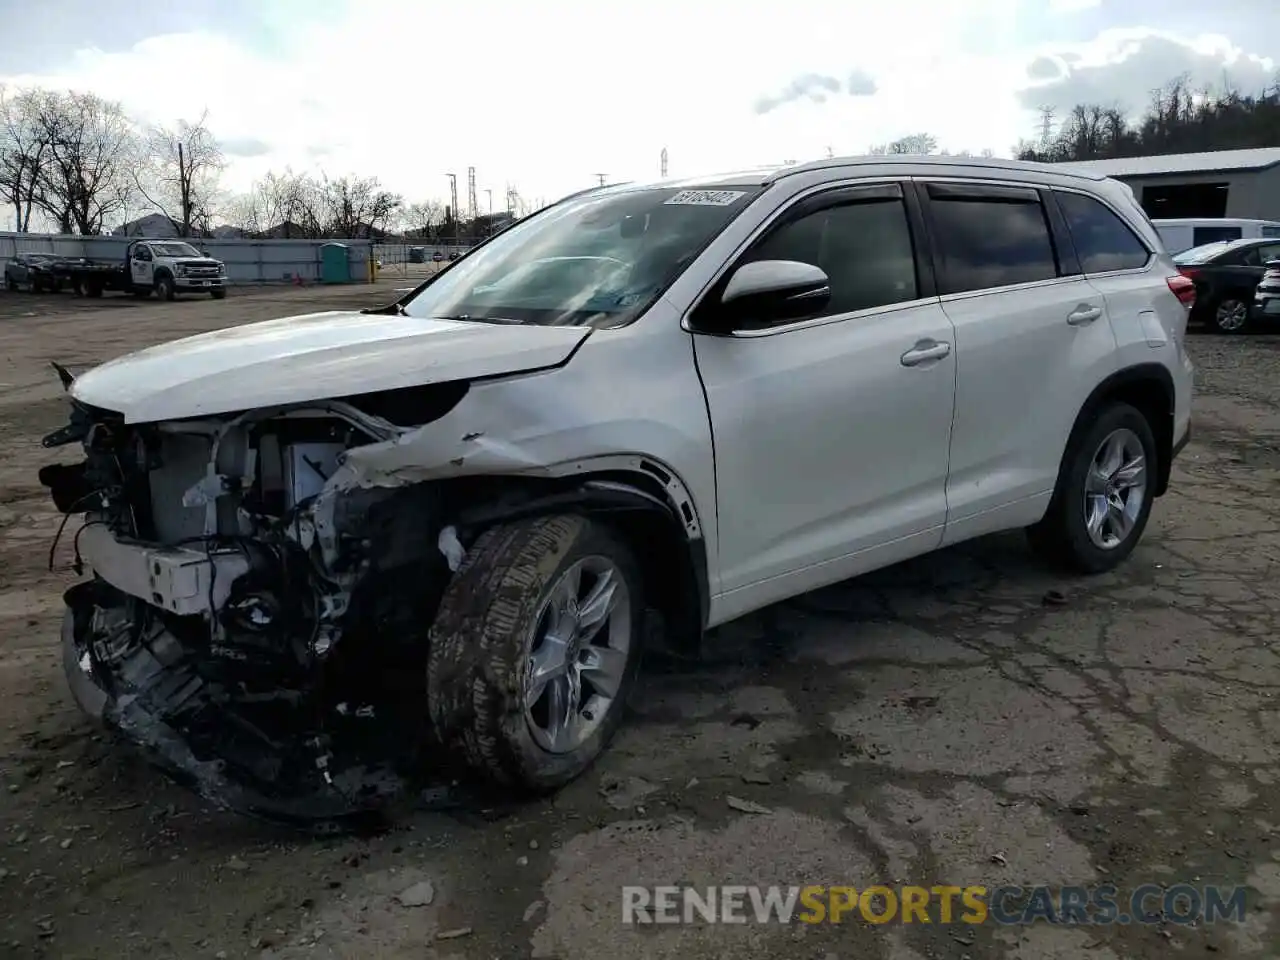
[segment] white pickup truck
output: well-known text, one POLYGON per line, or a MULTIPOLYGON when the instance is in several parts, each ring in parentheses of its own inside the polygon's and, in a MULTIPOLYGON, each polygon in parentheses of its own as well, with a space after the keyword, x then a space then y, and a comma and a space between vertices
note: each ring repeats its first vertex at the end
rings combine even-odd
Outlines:
POLYGON ((59 282, 89 296, 100 296, 104 290, 118 290, 146 298, 154 292, 165 300, 174 300, 179 293, 209 293, 215 300, 226 297, 228 281, 225 265, 220 261, 207 257, 186 241, 166 240, 135 240, 127 246, 123 262, 112 263, 85 259, 61 261, 52 268, 59 282))

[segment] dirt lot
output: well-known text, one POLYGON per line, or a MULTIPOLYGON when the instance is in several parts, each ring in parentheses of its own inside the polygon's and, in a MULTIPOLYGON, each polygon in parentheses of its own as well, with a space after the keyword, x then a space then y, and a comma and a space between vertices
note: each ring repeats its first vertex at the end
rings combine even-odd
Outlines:
POLYGON ((1031 562, 1020 536, 994 537, 780 605, 711 636, 703 666, 651 665, 633 705, 635 715, 604 762, 552 801, 511 811, 421 812, 382 837, 314 841, 207 809, 87 726, 64 695, 55 649, 61 592, 73 575, 45 570, 57 518, 36 482, 41 434, 62 424, 65 406, 47 360, 86 365, 149 343, 242 321, 389 300, 401 276, 370 287, 262 292, 181 304, 0 295, 0 777, 0 955, 20 957, 343 957, 770 958, 1086 958, 1280 955, 1275 905, 1280 892, 1280 659, 1274 646, 1280 615, 1280 338, 1192 338, 1200 379, 1193 434, 1143 544, 1121 572, 1090 580, 1059 580, 1031 562), (964 925, 622 926, 620 884, 700 883, 1116 884, 1123 893, 1143 883, 1251 885, 1246 923, 1093 927, 964 925), (424 878, 435 887, 431 904, 405 908, 394 896, 424 878))

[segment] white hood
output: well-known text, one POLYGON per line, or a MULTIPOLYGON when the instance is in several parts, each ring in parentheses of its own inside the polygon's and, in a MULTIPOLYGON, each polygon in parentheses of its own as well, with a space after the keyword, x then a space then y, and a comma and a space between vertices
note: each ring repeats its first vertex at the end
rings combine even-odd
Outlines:
POLYGON ((433 320, 332 311, 245 325, 186 338, 116 359, 80 375, 68 391, 83 403, 119 413, 131 424, 223 413, 544 368, 562 363, 589 334, 589 328, 494 324, 479 322, 433 320))

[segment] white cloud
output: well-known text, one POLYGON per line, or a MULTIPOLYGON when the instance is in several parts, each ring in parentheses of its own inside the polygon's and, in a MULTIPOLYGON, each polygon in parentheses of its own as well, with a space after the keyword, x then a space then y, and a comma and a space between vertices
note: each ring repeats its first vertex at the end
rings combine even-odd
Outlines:
POLYGON ((849 153, 917 131, 933 132, 945 148, 1007 151, 1034 123, 1018 91, 1032 83, 1025 71, 1033 53, 1018 39, 1021 26, 1044 12, 1039 0, 913 0, 908 18, 900 5, 811 0, 745 6, 718 0, 678 4, 655 0, 545 0, 536 4, 479 0, 464 4, 350 0, 345 14, 280 20, 268 41, 251 44, 205 32, 156 36, 120 53, 87 49, 42 74, 1 80, 94 90, 148 120, 192 119, 208 106, 211 128, 235 151, 226 182, 239 189, 270 168, 372 174, 411 199, 447 195, 446 171, 457 173, 464 204, 467 166, 500 206, 505 186, 513 182, 527 198, 550 198, 590 184, 599 170, 616 180, 656 177, 662 148, 668 148, 673 177, 839 153, 849 153), (791 89, 803 77, 828 78, 837 88, 821 104, 802 94, 760 115, 757 103, 791 89))

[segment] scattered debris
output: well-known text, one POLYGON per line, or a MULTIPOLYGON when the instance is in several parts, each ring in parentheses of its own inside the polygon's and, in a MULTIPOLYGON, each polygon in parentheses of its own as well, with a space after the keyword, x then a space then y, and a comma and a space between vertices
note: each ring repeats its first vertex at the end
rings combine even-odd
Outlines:
POLYGON ((227 869, 237 872, 247 872, 250 868, 249 863, 238 857, 232 857, 227 861, 225 865, 227 869))
POLYGON ((531 921, 545 906, 545 902, 541 900, 537 900, 530 904, 525 910, 523 916, 523 921, 527 923, 531 921))
POLYGON ((1042 604, 1050 606, 1060 606, 1067 604, 1067 598, 1063 593, 1057 590, 1049 590, 1042 596, 1042 604))
POLYGON ((606 776, 601 780, 600 793, 611 807, 618 810, 624 810, 632 808, 658 789, 657 785, 638 777, 621 778, 614 776, 606 776))
POLYGON ((531 839, 528 844, 530 850, 537 850, 539 847, 539 842, 535 839, 531 839))
POLYGON ((997 852, 990 857, 991 862, 1003 866, 1007 866, 1008 862, 1004 854, 997 852))
POLYGON ((69 837, 62 840, 59 845, 61 849, 66 850, 70 848, 72 844, 73 840, 71 837, 69 837))
POLYGON ((473 931, 471 927, 462 927, 437 933, 436 940, 448 940, 455 939, 471 935, 473 931))
POLYGON ((734 717, 730 722, 730 726, 741 727, 745 727, 750 730, 754 730, 761 725, 760 719, 750 714, 742 713, 734 717))
POLYGON ((770 785, 772 781, 769 775, 762 771, 749 771, 742 774, 743 783, 761 785, 770 785))
POLYGON ((433 884, 429 879, 414 884, 396 895, 396 899, 403 907, 420 907, 429 905, 433 902, 435 893, 433 884))
POLYGON ((726 796, 726 804, 732 809, 745 813, 767 815, 772 813, 771 809, 754 802, 732 796, 726 796))
POLYGON ((528 865, 529 861, 528 857, 523 855, 517 858, 516 862, 518 866, 524 866, 528 865))

